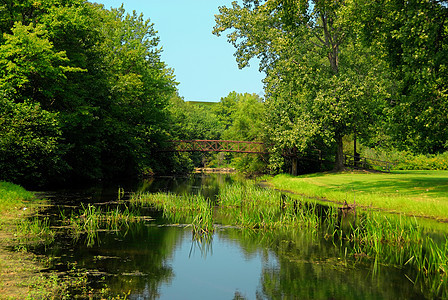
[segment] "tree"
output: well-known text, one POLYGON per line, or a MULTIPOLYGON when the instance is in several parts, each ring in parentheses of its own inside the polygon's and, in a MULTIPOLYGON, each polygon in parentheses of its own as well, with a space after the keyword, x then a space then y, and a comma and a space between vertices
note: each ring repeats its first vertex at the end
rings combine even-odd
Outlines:
POLYGON ((47 37, 48 33, 42 25, 35 25, 31 24, 26 26, 19 22, 12 27, 11 34, 3 34, 3 44, 0 45, 0 88, 3 97, 7 96, 12 97, 17 101, 21 101, 25 99, 32 99, 38 102, 43 102, 48 105, 53 101, 58 90, 58 86, 66 79, 65 73, 75 71, 83 71, 80 69, 67 66, 68 59, 64 51, 57 51, 47 37))
MULTIPOLYGON (((52 140, 59 150, 58 156, 63 162, 65 173, 47 172, 47 176, 58 173, 57 178, 91 180, 142 173, 146 171, 170 169, 167 155, 162 155, 155 151, 163 141, 169 138, 168 102, 176 86, 172 72, 160 59, 161 49, 158 45, 159 40, 152 23, 136 13, 128 14, 123 9, 105 10, 102 6, 80 0, 30 1, 5 0, 0 7, 0 27, 2 34, 0 41, 0 96, 25 112, 28 105, 38 107, 43 115, 53 118, 60 137, 52 140)), ((30 159, 29 164, 34 164, 33 157, 17 151, 18 159, 30 159)), ((29 136, 41 136, 38 131, 29 136)))
MULTIPOLYGON (((243 94, 232 92, 228 96, 221 99, 216 108, 217 117, 228 124, 223 134, 223 138, 227 140, 264 142, 266 139, 265 129, 266 125, 266 117, 265 104, 262 98, 255 94, 251 94, 247 93, 243 94)), ((247 154, 235 154, 232 157, 232 162, 237 168, 240 171, 252 174, 255 173, 262 173, 266 172, 266 164, 263 155, 247 154)))
POLYGON ((0 98, 0 172, 2 180, 7 180, 13 182, 19 181, 26 184, 38 185, 45 182, 46 178, 64 173, 67 167, 62 160, 62 155, 65 149, 61 149, 60 144, 61 132, 58 115, 44 110, 38 104, 27 101, 20 103, 15 103, 5 98, 0 98))
POLYGON ((260 69, 266 73, 265 90, 269 125, 268 129, 277 154, 288 149, 306 152, 315 147, 325 147, 336 145, 335 170, 343 169, 342 139, 344 135, 354 131, 367 132, 369 121, 381 112, 381 93, 385 91, 382 80, 376 80, 381 74, 381 62, 372 50, 361 46, 351 25, 347 20, 347 1, 269 0, 265 1, 245 0, 243 7, 233 1, 232 8, 220 7, 220 15, 216 16, 215 34, 219 35, 229 29, 235 29, 226 36, 236 48, 236 56, 240 67, 247 66, 251 58, 257 57, 261 60, 260 69))
POLYGON ((359 36, 369 45, 375 46, 384 56, 394 83, 388 103, 388 120, 385 124, 384 131, 392 137, 394 146, 417 153, 438 153, 448 150, 448 118, 448 92, 447 88, 448 76, 448 1, 424 0, 399 1, 395 0, 366 1, 361 0, 354 0, 350 14, 359 29, 359 36))
POLYGON ((128 173, 134 173, 139 170, 144 170, 147 166, 162 171, 165 165, 163 162, 166 155, 160 158, 155 150, 160 147, 161 143, 168 138, 169 127, 168 109, 169 99, 174 92, 176 84, 172 72, 160 58, 161 50, 158 45, 159 39, 152 23, 136 13, 126 14, 122 8, 106 11, 101 29, 106 38, 102 48, 104 55, 104 63, 107 68, 109 95, 108 109, 104 113, 105 128, 102 155, 103 166, 114 166, 114 174, 119 170, 128 170, 128 173), (110 147, 115 147, 115 151, 110 151, 110 147))

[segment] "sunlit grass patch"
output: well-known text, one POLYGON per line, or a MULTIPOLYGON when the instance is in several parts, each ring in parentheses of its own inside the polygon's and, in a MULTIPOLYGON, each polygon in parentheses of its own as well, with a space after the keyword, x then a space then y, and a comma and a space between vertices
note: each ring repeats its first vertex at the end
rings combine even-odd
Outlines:
POLYGON ((34 193, 27 191, 22 187, 11 183, 5 182, 0 182, 0 210, 3 214, 11 211, 11 210, 15 210, 24 209, 26 201, 29 201, 34 198, 34 193))
POLYGON ((333 173, 324 173, 294 177, 287 175, 279 175, 270 180, 270 184, 277 188, 312 197, 322 198, 340 203, 355 203, 362 206, 376 208, 405 213, 409 215, 423 216, 444 219, 448 218, 448 171, 401 171, 392 173, 365 173, 355 172, 333 173))

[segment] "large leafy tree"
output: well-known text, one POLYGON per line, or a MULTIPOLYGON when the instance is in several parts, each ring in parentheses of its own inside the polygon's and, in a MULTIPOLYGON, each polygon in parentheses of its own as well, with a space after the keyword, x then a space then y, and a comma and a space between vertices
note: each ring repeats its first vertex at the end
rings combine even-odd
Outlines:
POLYGON ((448 150, 448 115, 448 1, 428 0, 412 0, 408 1, 388 0, 369 1, 359 0, 353 0, 350 13, 351 18, 359 29, 359 35, 370 45, 374 45, 384 56, 394 80, 394 84, 388 104, 389 120, 386 124, 386 132, 393 138, 395 146, 418 153, 436 153, 448 150))
POLYGON ((168 124, 168 107, 169 99, 174 92, 176 84, 172 72, 160 58, 161 49, 158 45, 159 39, 152 23, 135 12, 127 15, 122 7, 105 13, 101 29, 106 39, 101 49, 104 54, 104 64, 107 68, 109 92, 108 110, 104 112, 104 118, 106 129, 103 135, 106 148, 102 150, 103 165, 129 171, 143 169, 147 166, 160 169, 166 164, 155 150, 160 147, 160 143, 167 138, 169 129, 168 124), (109 151, 110 147, 115 147, 115 151, 109 151))
POLYGON ((6 180, 14 182, 19 181, 26 184, 37 185, 44 183, 48 177, 60 175, 67 167, 62 159, 62 150, 59 145, 61 137, 61 130, 57 114, 43 110, 38 104, 27 101, 20 103, 16 103, 5 98, 0 98, 0 172, 2 180, 6 180))
MULTIPOLYGON (((54 131, 47 130, 52 147, 43 147, 64 161, 60 166, 66 166, 65 171, 59 178, 98 179, 121 175, 135 174, 150 169, 163 170, 168 164, 154 150, 162 140, 168 137, 168 126, 167 107, 169 98, 176 88, 172 72, 160 59, 159 41, 152 23, 136 13, 126 14, 123 9, 106 10, 102 6, 81 0, 27 1, 5 0, 0 6, 0 28, 2 32, 0 39, 0 96, 12 106, 11 111, 27 110, 29 106, 37 107, 35 115, 41 114, 55 122, 45 121, 46 126, 54 125, 54 131)), ((16 159, 34 164, 33 155, 17 152, 16 159)), ((35 136, 44 138, 45 134, 37 133, 24 136, 31 139, 35 136)), ((17 174, 24 174, 23 170, 16 170, 17 174)))
POLYGON ((250 58, 257 57, 261 60, 260 67, 267 75, 265 80, 266 98, 270 135, 274 144, 274 151, 279 154, 288 149, 305 153, 314 147, 322 148, 335 146, 335 169, 341 169, 343 165, 342 140, 343 136, 354 131, 366 133, 373 118, 381 113, 380 95, 385 92, 382 80, 377 80, 382 71, 381 62, 371 49, 361 46, 356 37, 356 33, 347 18, 347 1, 268 0, 264 1, 245 0, 243 6, 234 1, 231 8, 220 7, 220 15, 216 16, 215 34, 219 35, 226 30, 233 30, 227 35, 229 40, 236 48, 236 56, 240 67, 248 66, 250 58))

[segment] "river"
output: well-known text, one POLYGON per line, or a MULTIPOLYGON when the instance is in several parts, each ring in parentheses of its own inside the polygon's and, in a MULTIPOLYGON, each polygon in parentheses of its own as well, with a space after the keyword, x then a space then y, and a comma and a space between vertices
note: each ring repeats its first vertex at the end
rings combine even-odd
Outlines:
MULTIPOLYGON (((285 232, 281 230, 272 232, 242 229, 219 225, 208 240, 193 239, 192 230, 187 224, 174 224, 165 218, 159 210, 147 209, 145 213, 148 217, 147 221, 138 223, 117 231, 99 231, 93 244, 87 244, 84 234, 75 238, 63 230, 51 245, 37 247, 34 251, 51 259, 49 271, 69 274, 70 268, 75 267, 88 279, 90 288, 98 290, 106 287, 110 294, 135 299, 424 299, 425 295, 421 291, 421 286, 412 282, 409 270, 379 265, 373 261, 356 259, 348 256, 330 241, 301 229, 285 232)), ((141 191, 150 192, 201 193, 212 199, 222 186, 237 180, 232 175, 215 174, 182 178, 160 178, 135 184, 115 185, 111 187, 45 192, 52 205, 46 212, 55 227, 62 213, 66 215, 78 208, 81 203, 105 206, 114 205, 119 191, 134 192, 141 191)))

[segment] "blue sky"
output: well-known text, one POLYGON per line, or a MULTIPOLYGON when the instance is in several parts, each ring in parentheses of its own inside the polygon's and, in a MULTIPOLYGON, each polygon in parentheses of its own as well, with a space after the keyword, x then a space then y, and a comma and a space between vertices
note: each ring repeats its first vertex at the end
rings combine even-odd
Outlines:
POLYGON ((127 12, 137 11, 143 13, 145 18, 151 20, 161 39, 160 44, 163 48, 162 58, 170 68, 173 68, 178 82, 179 94, 187 101, 217 101, 226 96, 231 92, 264 94, 262 80, 265 76, 258 71, 258 62, 251 60, 251 67, 239 70, 234 56, 235 48, 227 42, 226 36, 217 37, 212 34, 213 27, 215 23, 214 15, 219 13, 218 6, 231 6, 232 0, 91 0, 95 2, 105 4, 105 8, 118 7, 123 3, 127 12))

